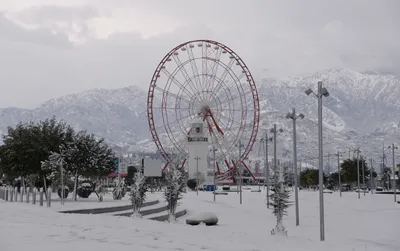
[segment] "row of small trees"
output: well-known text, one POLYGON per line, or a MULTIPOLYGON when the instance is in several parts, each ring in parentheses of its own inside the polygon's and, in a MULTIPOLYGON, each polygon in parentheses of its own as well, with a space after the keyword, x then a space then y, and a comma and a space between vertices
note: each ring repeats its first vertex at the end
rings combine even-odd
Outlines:
POLYGON ((8 127, 7 133, 3 137, 4 144, 0 146, 0 171, 9 182, 14 182, 16 178, 21 178, 31 186, 46 188, 51 183, 61 183, 60 177, 61 167, 63 170, 66 184, 67 178, 75 177, 75 187, 76 189, 78 177, 97 179, 106 176, 114 171, 116 167, 114 162, 115 154, 102 139, 98 139, 92 134, 87 133, 83 131, 76 132, 71 126, 62 121, 58 121, 54 118, 36 122, 20 123, 14 127, 8 127))
MULTIPOLYGON (((341 178, 342 182, 348 183, 352 183, 357 182, 357 159, 348 159, 341 163, 340 169, 341 178)), ((315 186, 319 184, 319 180, 318 176, 319 170, 315 169, 308 168, 300 172, 300 186, 306 187, 315 186)), ((365 160, 360 159, 359 163, 360 170, 359 175, 361 181, 364 177, 365 180, 371 179, 370 178, 371 171, 367 164, 365 160), (361 168, 364 163, 364 174, 361 168)), ((339 172, 335 172, 330 174, 324 174, 324 185, 338 185, 339 177, 339 172)), ((374 170, 372 173, 372 177, 377 177, 377 174, 374 170)))
MULTIPOLYGON (((182 194, 184 190, 185 184, 185 175, 182 171, 178 169, 174 169, 166 174, 166 186, 164 190, 164 197, 167 203, 168 213, 168 221, 176 221, 175 215, 178 204, 178 200, 182 198, 182 194)), ((146 179, 141 171, 135 173, 131 187, 130 197, 132 204, 133 212, 131 217, 141 217, 140 211, 146 199, 147 186, 146 185, 146 179)))

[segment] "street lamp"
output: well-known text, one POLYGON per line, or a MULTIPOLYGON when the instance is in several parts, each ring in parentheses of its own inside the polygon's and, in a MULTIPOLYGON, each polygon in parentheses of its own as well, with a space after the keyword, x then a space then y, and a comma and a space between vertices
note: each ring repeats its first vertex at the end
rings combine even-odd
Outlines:
POLYGON ((274 123, 273 128, 270 129, 270 132, 273 133, 274 149, 274 167, 276 170, 277 166, 277 132, 283 133, 283 129, 281 129, 277 130, 276 127, 276 123, 275 125, 274 123))
POLYGON ((360 199, 360 170, 359 161, 360 155, 358 155, 362 152, 358 149, 354 150, 354 153, 357 153, 357 178, 358 194, 358 199, 360 199))
POLYGON ((375 186, 374 181, 373 172, 374 174, 373 162, 375 162, 373 158, 370 158, 370 163, 371 167, 370 172, 370 177, 371 183, 370 181, 371 187, 371 194, 373 194, 373 190, 375 186))
POLYGON ((213 152, 213 187, 214 185, 213 197, 214 203, 216 200, 216 159, 215 152, 219 150, 217 149, 216 149, 214 145, 213 145, 211 150, 209 150, 213 152))
POLYGON ((196 192, 198 196, 199 179, 199 173, 198 166, 198 162, 201 158, 198 156, 197 155, 194 159, 196 160, 196 192))
POLYGON ((397 151, 398 147, 393 144, 387 148, 392 149, 393 166, 393 180, 392 185, 393 183, 394 197, 394 202, 396 202, 396 189, 397 191, 396 187, 395 172, 395 158, 394 154, 395 148, 397 151))
POLYGON ((294 174, 294 181, 295 197, 295 201, 296 221, 296 226, 299 226, 299 209, 298 190, 298 182, 297 161, 297 156, 296 135, 296 122, 297 118, 304 119, 305 116, 301 113, 297 116, 296 113, 295 108, 292 108, 292 112, 287 113, 286 118, 288 119, 292 119, 293 121, 293 154, 294 174))
POLYGON ((242 165, 241 161, 241 157, 242 153, 241 150, 244 145, 242 143, 240 139, 237 145, 234 145, 239 148, 239 161, 237 161, 237 166, 238 170, 237 171, 239 175, 238 174, 239 182, 239 186, 240 200, 240 204, 242 204, 242 176, 241 165, 242 165))
POLYGON ((322 87, 322 83, 320 80, 318 83, 318 92, 316 93, 310 88, 305 91, 306 95, 314 94, 318 100, 318 137, 319 159, 319 189, 320 223, 320 240, 323 241, 325 240, 324 221, 324 209, 323 186, 323 146, 322 123, 322 97, 328 97, 330 92, 324 87, 322 87))
POLYGON ((340 157, 343 155, 341 154, 346 152, 339 152, 339 151, 338 149, 337 154, 334 155, 337 156, 338 172, 338 174, 339 178, 338 176, 339 186, 339 191, 340 197, 342 197, 342 193, 341 189, 342 191, 341 178, 340 162, 340 157))
POLYGON ((265 134, 265 138, 261 138, 260 142, 263 143, 265 140, 265 157, 264 164, 265 176, 265 180, 264 184, 266 188, 266 192, 267 208, 269 208, 269 192, 270 187, 269 170, 268 151, 268 142, 273 140, 273 138, 272 137, 268 138, 268 134, 266 129, 265 134))

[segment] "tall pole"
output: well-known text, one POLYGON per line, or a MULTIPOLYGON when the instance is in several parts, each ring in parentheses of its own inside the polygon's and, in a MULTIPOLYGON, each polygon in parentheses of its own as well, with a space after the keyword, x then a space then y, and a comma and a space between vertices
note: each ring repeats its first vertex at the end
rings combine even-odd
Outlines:
POLYGON ((362 163, 362 174, 363 182, 362 180, 363 184, 363 195, 365 196, 366 191, 365 193, 366 188, 365 183, 365 167, 364 158, 362 155, 361 159, 362 163))
POLYGON ((360 152, 358 148, 357 150, 357 178, 358 194, 358 199, 360 199, 360 173, 359 158, 359 154, 360 152))
POLYGON ((266 147, 265 154, 265 167, 266 173, 265 177, 266 181, 266 194, 267 204, 267 208, 269 208, 269 188, 270 190, 269 171, 268 154, 268 137, 267 132, 266 130, 265 137, 265 149, 266 147))
POLYGON ((274 147, 274 167, 276 170, 277 166, 277 145, 276 141, 277 137, 276 124, 273 125, 273 130, 274 144, 273 149, 274 147))
POLYGON ((213 156, 213 178, 214 176, 213 184, 214 188, 213 195, 213 199, 215 203, 216 199, 216 161, 215 152, 216 150, 214 145, 212 146, 213 156))
POLYGON ((318 135, 319 141, 318 139, 319 157, 319 195, 320 217, 320 237, 321 241, 325 241, 324 214, 324 207, 323 186, 323 137, 322 132, 323 134, 322 127, 322 98, 323 94, 322 87, 322 83, 320 80, 318 83, 318 135))
POLYGON ((374 181, 373 172, 374 172, 373 165, 373 160, 374 159, 370 158, 371 172, 370 170, 371 184, 371 194, 373 194, 374 185, 374 181))
POLYGON ((392 145, 392 153, 393 169, 393 180, 392 185, 393 183, 394 198, 394 202, 396 202, 396 189, 397 191, 396 187, 395 172, 395 157, 394 153, 395 151, 395 147, 393 143, 392 145))
POLYGON ((64 178, 63 169, 63 165, 61 164, 60 166, 61 180, 61 205, 64 205, 64 196, 65 192, 63 191, 65 191, 64 184, 64 178))
POLYGON ((201 157, 197 156, 195 157, 196 163, 196 194, 198 195, 199 179, 199 173, 198 166, 198 162, 200 158, 201 157))
POLYGON ((340 162, 340 154, 338 149, 337 153, 337 157, 338 171, 339 188, 339 192, 341 198, 342 196, 342 192, 341 177, 340 162))
POLYGON ((296 128, 296 122, 297 118, 296 117, 296 113, 295 108, 292 108, 293 122, 293 158, 294 176, 294 180, 295 198, 295 202, 296 222, 296 226, 299 226, 299 208, 298 189, 298 180, 297 161, 297 155, 296 128))
POLYGON ((239 163, 238 169, 239 167, 238 173, 239 171, 239 183, 240 199, 240 204, 242 204, 242 179, 241 164, 242 164, 241 161, 241 147, 243 146, 241 142, 241 140, 239 140, 239 161, 238 165, 239 163))

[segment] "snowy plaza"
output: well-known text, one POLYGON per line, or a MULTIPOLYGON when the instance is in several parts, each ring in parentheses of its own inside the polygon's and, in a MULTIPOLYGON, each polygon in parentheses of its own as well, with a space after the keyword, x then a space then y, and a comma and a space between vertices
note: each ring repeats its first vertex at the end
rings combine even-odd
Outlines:
MULTIPOLYGON (((393 195, 367 194, 358 199, 356 192, 345 192, 341 198, 338 193, 325 194, 325 212, 326 242, 319 242, 318 192, 310 191, 300 191, 300 226, 295 227, 294 206, 289 207, 288 216, 284 217, 284 224, 288 231, 288 236, 271 235, 270 232, 276 222, 276 218, 266 206, 265 189, 259 193, 244 190, 243 195, 243 204, 239 206, 239 194, 231 192, 226 195, 218 195, 214 203, 212 192, 201 192, 197 196, 195 192, 185 193, 179 207, 187 209, 187 214, 179 218, 176 223, 153 221, 145 218, 141 219, 107 214, 88 215, 82 214, 61 214, 56 211, 122 205, 130 205, 126 195, 121 201, 114 201, 107 195, 102 203, 98 202, 94 194, 88 199, 82 199, 76 202, 67 201, 63 207, 58 200, 53 201, 50 208, 25 203, 0 201, 0 246, 2 251, 21 250, 56 250, 60 251, 81 250, 138 250, 142 251, 153 250, 197 250, 258 251, 265 250, 352 251, 390 251, 400 250, 400 241, 397 229, 400 224, 400 205, 393 202, 393 195), (184 219, 201 212, 213 212, 219 217, 218 226, 187 226, 184 219)), ((148 194, 148 201, 163 199, 161 193, 148 194)))

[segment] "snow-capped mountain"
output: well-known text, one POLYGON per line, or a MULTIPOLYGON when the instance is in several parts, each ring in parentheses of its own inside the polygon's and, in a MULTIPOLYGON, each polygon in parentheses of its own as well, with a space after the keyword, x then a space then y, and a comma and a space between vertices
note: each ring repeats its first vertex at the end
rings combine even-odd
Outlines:
MULTIPOLYGON (((285 131, 278 135, 279 158, 290 158, 292 150, 292 121, 285 118, 286 114, 292 107, 305 115, 305 120, 297 120, 299 158, 312 164, 317 155, 317 99, 311 95, 307 96, 304 92, 308 87, 316 90, 318 80, 323 82, 324 86, 329 90, 330 96, 323 99, 324 135, 324 153, 334 154, 337 150, 346 151, 350 148, 360 147, 366 156, 378 158, 381 153, 382 142, 391 143, 400 142, 399 132, 400 128, 400 78, 389 74, 363 73, 357 72, 347 69, 330 69, 313 75, 284 81, 265 78, 258 81, 257 86, 259 94, 261 111, 261 120, 266 122, 267 126, 261 126, 259 133, 260 137, 266 129, 270 129, 274 123, 285 131)), ((54 115, 79 129, 88 131, 105 138, 111 143, 120 147, 129 146, 130 150, 137 151, 156 151, 155 146, 151 139, 148 127, 146 110, 147 106, 147 91, 134 86, 112 90, 97 89, 70 95, 47 101, 35 109, 4 108, 0 110, 0 132, 5 133, 7 126, 14 125, 21 121, 37 120, 47 118, 54 115)), ((256 143, 251 154, 252 158, 261 156, 259 143, 256 143)), ((333 155, 330 159, 332 166, 336 166, 333 155)))

